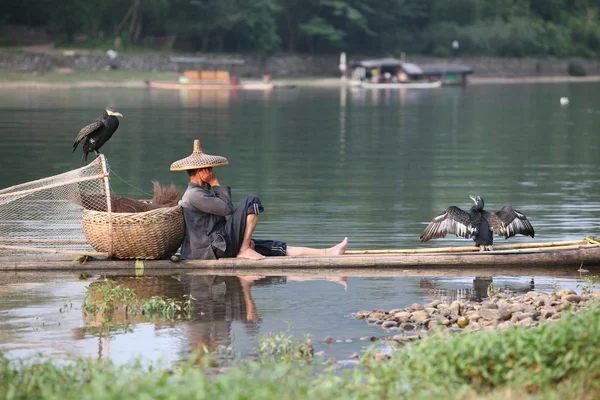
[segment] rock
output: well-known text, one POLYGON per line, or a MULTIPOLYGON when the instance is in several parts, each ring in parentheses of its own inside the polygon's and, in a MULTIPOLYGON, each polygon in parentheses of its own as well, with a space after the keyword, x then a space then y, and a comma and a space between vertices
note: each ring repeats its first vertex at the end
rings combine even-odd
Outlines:
POLYGON ((555 311, 550 309, 543 309, 540 316, 545 319, 551 318, 555 313, 555 311))
POLYGON ((432 319, 428 321, 427 324, 428 329, 431 330, 435 329, 436 327, 440 325, 440 322, 434 319, 432 319))
POLYGON ((445 318, 441 321, 442 325, 447 326, 451 325, 453 323, 448 319, 445 318))
POLYGON ((394 335, 390 338, 393 340, 400 342, 407 342, 409 340, 406 336, 397 334, 399 335, 394 335))
POLYGON ((508 310, 500 310, 499 320, 504 321, 510 320, 510 319, 512 316, 512 312, 511 312, 508 310))
POLYGON ((389 315, 396 315, 394 314, 404 311, 401 309, 393 309, 388 312, 389 315))
POLYGON ((479 311, 479 313, 483 319, 487 320, 488 321, 498 320, 501 313, 497 310, 485 308, 479 311))
POLYGON ((382 353, 379 352, 374 354, 374 359, 377 361, 382 361, 387 360, 391 357, 389 355, 382 353))
POLYGON ((540 292, 530 291, 528 293, 527 291, 526 297, 531 298, 535 298, 541 295, 541 293, 540 292))
POLYGON ((416 311, 424 310, 424 306, 423 306, 419 304, 415 303, 410 306, 411 310, 416 311))
POLYGON ((376 338, 378 337, 372 336, 369 336, 365 337, 361 337, 360 340, 363 341, 368 341, 373 342, 379 339, 376 338))
POLYGON ((445 316, 450 316, 452 313, 450 309, 448 308, 444 308, 446 309, 441 309, 440 311, 440 315, 445 316))
POLYGON ((465 328, 468 324, 469 326, 469 319, 463 316, 460 316, 457 321, 457 325, 461 328, 465 328))
POLYGON ((562 296, 562 300, 565 300, 571 303, 579 303, 581 300, 581 296, 574 294, 567 294, 569 295, 562 296))
POLYGON ((551 319, 556 320, 560 319, 561 318, 561 314, 559 313, 555 313, 557 314, 553 314, 551 318, 551 319))
POLYGON ((496 328, 499 330, 503 330, 508 329, 514 326, 515 325, 511 322, 509 321, 505 321, 498 324, 496 328))
POLYGON ((368 315, 369 320, 370 319, 381 319, 383 318, 385 314, 383 313, 377 312, 373 312, 368 315))
POLYGON ((328 338, 327 336, 324 340, 323 339, 324 343, 328 344, 332 344, 334 341, 334 339, 333 338, 328 336, 328 338))
POLYGON ((510 305, 507 300, 503 299, 500 299, 496 304, 499 309, 504 309, 508 310, 510 307, 510 305))
POLYGON ((391 321, 385 321, 381 324, 382 328, 387 329, 395 328, 398 327, 398 323, 395 321, 391 321))
POLYGON ((477 323, 471 322, 469 325, 469 327, 473 332, 478 331, 482 329, 482 327, 481 325, 477 323))
POLYGON ((326 353, 322 350, 317 352, 313 355, 318 356, 322 356, 326 353))
POLYGON ((429 314, 430 316, 438 313, 438 310, 435 308, 429 307, 427 307, 423 310, 429 314))
POLYGON ((394 314, 394 318, 399 322, 404 322, 409 321, 412 315, 412 313, 404 311, 399 312, 394 314))
POLYGON ((425 311, 417 311, 412 314, 412 319, 415 323, 420 324, 425 324, 429 321, 430 317, 425 311))
POLYGON ((481 315, 476 311, 467 315, 470 321, 476 321, 480 319, 481 319, 481 315))
POLYGON ((406 331, 411 331, 415 329, 415 325, 411 323, 407 322, 401 324, 401 328, 405 330, 406 331))
POLYGON ((441 303, 441 301, 439 300, 436 300, 432 301, 429 305, 430 308, 437 308, 441 303))
POLYGON ((564 289, 557 291, 555 294, 556 297, 561 298, 568 295, 575 295, 577 294, 574 290, 570 289, 564 289))
POLYGON ((380 325, 381 325, 386 321, 382 320, 377 320, 375 323, 375 324, 380 325))
POLYGON ((511 317, 510 321, 514 323, 516 323, 521 320, 525 318, 526 318, 526 314, 522 312, 514 312, 511 317))
POLYGON ((482 309, 499 309, 498 304, 490 301, 484 301, 481 306, 482 306, 482 309))
POLYGON ((541 307, 545 306, 545 300, 543 299, 537 299, 539 300, 535 300, 534 303, 535 307, 541 307))
POLYGON ((355 352, 356 353, 353 353, 350 357, 353 359, 358 359, 360 357, 359 353, 355 352))
POLYGON ((367 316, 363 314, 356 314, 355 318, 358 320, 362 320, 366 318, 367 316))
POLYGON ((521 320, 516 324, 519 326, 529 327, 533 324, 533 320, 531 317, 527 317, 521 320))
POLYGON ((457 301, 453 301, 450 306, 450 308, 451 312, 455 314, 460 315, 461 307, 460 303, 457 301))
POLYGON ((370 324, 374 324, 378 322, 379 320, 380 319, 372 318, 368 318, 367 321, 370 324))
POLYGON ((595 299, 598 300, 600 300, 600 292, 593 292, 589 293, 589 295, 590 296, 595 299))

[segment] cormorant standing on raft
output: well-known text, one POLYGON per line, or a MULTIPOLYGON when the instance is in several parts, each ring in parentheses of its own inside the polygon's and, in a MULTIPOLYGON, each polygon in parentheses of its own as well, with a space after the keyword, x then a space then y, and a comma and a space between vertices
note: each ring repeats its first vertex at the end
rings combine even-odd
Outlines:
POLYGON ((88 153, 93 152, 98 155, 98 151, 112 136, 119 126, 119 121, 117 117, 123 117, 123 115, 112 108, 106 108, 101 116, 92 123, 81 129, 73 144, 73 152, 75 151, 79 143, 83 140, 83 151, 82 162, 87 162, 87 157, 88 153))
POLYGON ((517 234, 528 235, 533 238, 535 233, 534 229, 526 216, 508 205, 503 207, 500 211, 493 213, 484 210, 484 199, 479 196, 468 196, 475 202, 468 213, 455 206, 450 206, 430 222, 420 237, 422 242, 437 238, 445 237, 448 232, 466 238, 472 238, 477 246, 483 251, 492 249, 493 239, 493 234, 503 236, 507 239, 517 234))

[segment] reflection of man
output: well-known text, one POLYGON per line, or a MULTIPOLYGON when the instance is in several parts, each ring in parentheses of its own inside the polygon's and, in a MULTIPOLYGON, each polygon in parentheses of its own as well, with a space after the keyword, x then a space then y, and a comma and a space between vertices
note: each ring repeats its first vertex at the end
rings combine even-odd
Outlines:
POLYGON ((186 231, 181 251, 181 259, 212 259, 234 257, 257 260, 263 259, 267 256, 313 256, 340 255, 345 252, 348 242, 347 238, 333 247, 323 249, 289 246, 285 242, 274 240, 260 240, 251 238, 263 209, 260 199, 254 195, 249 195, 234 209, 231 198, 231 187, 221 186, 212 167, 229 164, 224 157, 208 155, 202 152, 198 139, 194 143, 194 152, 188 157, 175 162, 171 166, 171 170, 187 170, 190 178, 190 183, 180 202, 185 219, 186 231))
POLYGON ((252 296, 251 289, 256 285, 270 285, 289 281, 328 280, 341 284, 345 289, 347 285, 347 277, 303 277, 299 276, 281 277, 268 277, 256 275, 248 276, 183 275, 182 280, 186 291, 196 299, 193 320, 186 323, 188 330, 188 339, 191 351, 215 351, 219 345, 228 346, 231 342, 231 325, 233 321, 241 321, 252 336, 258 333, 259 314, 252 296))

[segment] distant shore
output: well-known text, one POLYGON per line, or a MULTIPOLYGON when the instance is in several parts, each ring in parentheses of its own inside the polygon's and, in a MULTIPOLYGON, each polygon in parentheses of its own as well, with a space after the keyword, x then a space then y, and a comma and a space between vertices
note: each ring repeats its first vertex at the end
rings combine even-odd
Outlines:
MULTIPOLYGON (((117 79, 113 81, 107 80, 106 76, 102 76, 101 79, 92 79, 95 77, 90 76, 86 79, 78 80, 76 76, 72 80, 62 81, 60 78, 55 81, 50 77, 42 77, 38 78, 34 77, 30 79, 10 80, 4 80, 0 79, 0 88, 5 89, 15 88, 40 89, 98 88, 144 88, 148 87, 144 79, 130 79, 125 80, 117 79)), ((522 84, 547 83, 575 83, 600 82, 600 75, 594 76, 577 77, 565 76, 521 77, 481 77, 473 76, 469 78, 468 85, 522 84)), ((311 87, 341 87, 347 83, 338 78, 301 78, 299 79, 273 79, 274 84, 284 86, 311 87)), ((242 82, 251 83, 261 82, 255 79, 247 79, 242 82)), ((171 81, 175 82, 174 76, 170 78, 171 81)), ((166 80, 163 76, 161 80, 166 80)))

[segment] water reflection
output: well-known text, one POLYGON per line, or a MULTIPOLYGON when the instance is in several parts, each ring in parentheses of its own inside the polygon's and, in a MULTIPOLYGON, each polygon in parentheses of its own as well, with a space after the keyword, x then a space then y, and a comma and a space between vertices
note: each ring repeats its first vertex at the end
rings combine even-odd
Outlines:
MULTIPOLYGON (((51 273, 11 273, 0 276, 0 350, 9 356, 21 358, 41 352, 54 359, 71 359, 79 357, 108 358, 117 363, 124 363, 137 358, 147 361, 173 362, 187 358, 192 351, 214 351, 220 346, 232 346, 236 354, 247 356, 256 353, 257 336, 290 329, 290 334, 300 337, 305 333, 311 334, 316 351, 323 351, 341 361, 371 345, 360 338, 372 336, 386 338, 390 333, 348 317, 352 313, 363 310, 403 308, 415 303, 425 304, 435 299, 450 302, 454 300, 485 298, 491 283, 495 289, 507 288, 512 291, 525 292, 531 289, 549 292, 556 287, 582 290, 576 286, 586 283, 575 267, 567 270, 495 269, 489 268, 446 270, 391 270, 371 271, 369 278, 364 271, 318 271, 310 275, 233 275, 206 275, 199 272, 179 271, 157 271, 148 276, 115 274, 106 276, 124 289, 134 289, 138 299, 145 301, 154 296, 161 296, 181 301, 191 294, 196 300, 192 318, 173 321, 139 314, 129 315, 118 309, 110 319, 100 313, 86 314, 83 307, 90 288, 101 284, 105 277, 96 275, 90 280, 80 280, 72 275, 51 273), (322 341, 328 335, 335 339, 334 345, 327 345, 322 341)), ((588 275, 600 275, 600 268, 590 268, 588 275)))

